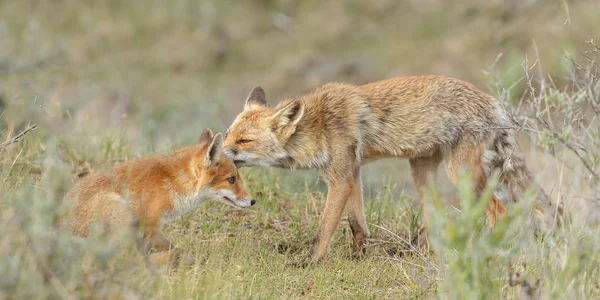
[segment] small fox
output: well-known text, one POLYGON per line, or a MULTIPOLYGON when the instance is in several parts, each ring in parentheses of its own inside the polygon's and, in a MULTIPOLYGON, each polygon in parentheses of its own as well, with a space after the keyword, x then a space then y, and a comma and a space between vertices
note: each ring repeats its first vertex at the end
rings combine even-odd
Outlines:
MULTIPOLYGON (((364 255, 369 234, 363 206, 360 172, 361 165, 381 158, 394 157, 409 159, 413 180, 419 194, 423 198, 423 190, 443 159, 448 162, 447 172, 454 185, 458 183, 459 170, 465 168, 471 171, 477 192, 482 193, 493 170, 500 169, 500 181, 507 189, 511 201, 515 201, 532 185, 532 177, 525 164, 525 160, 517 145, 516 132, 512 130, 506 114, 499 103, 467 82, 445 76, 409 76, 394 78, 358 86, 344 83, 329 83, 307 95, 282 101, 273 108, 268 107, 264 90, 260 87, 254 88, 248 96, 244 109, 236 118, 226 132, 225 153, 232 158, 238 167, 253 166, 276 167, 295 169, 317 169, 328 185, 328 193, 322 218, 312 249, 310 262, 318 262, 325 254, 346 205, 355 250, 358 255, 364 255)), ((495 225, 497 217, 505 213, 505 205, 494 195, 487 210, 490 227, 495 225)), ((425 219, 412 242, 423 244, 425 219)), ((544 207, 537 205, 535 210, 542 211, 544 207)), ((542 190, 540 198, 545 197, 542 190)))
MULTIPOLYGON (((126 162, 117 167, 114 173, 110 174, 99 173, 86 175, 78 181, 66 195, 65 199, 74 205, 61 224, 70 228, 74 234, 84 237, 88 235, 90 224, 96 221, 106 227, 115 226, 129 226, 133 225, 141 231, 138 247, 143 254, 149 254, 151 250, 164 251, 171 249, 172 245, 160 230, 162 225, 193 209, 206 200, 215 200, 237 208, 251 207, 256 202, 246 189, 233 161, 223 154, 223 138, 219 132, 214 136, 207 128, 202 134, 197 144, 177 150, 170 155, 145 157, 126 162)), ((178 251, 171 251, 169 255, 157 255, 155 260, 150 260, 160 265, 167 262, 176 262, 179 255, 178 251)))

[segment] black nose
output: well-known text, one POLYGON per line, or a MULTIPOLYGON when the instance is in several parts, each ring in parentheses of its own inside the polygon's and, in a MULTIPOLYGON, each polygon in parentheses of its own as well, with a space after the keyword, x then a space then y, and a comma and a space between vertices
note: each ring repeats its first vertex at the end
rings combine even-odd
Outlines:
POLYGON ((251 207, 252 206, 256 203, 256 200, 252 199, 250 203, 251 203, 251 207))

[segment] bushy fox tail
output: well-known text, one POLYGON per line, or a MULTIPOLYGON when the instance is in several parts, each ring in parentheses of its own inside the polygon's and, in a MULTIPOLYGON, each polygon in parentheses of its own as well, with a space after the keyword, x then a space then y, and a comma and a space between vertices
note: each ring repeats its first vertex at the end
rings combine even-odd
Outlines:
MULTIPOLYGON (((493 149, 496 154, 494 162, 494 167, 500 171, 499 179, 503 188, 507 193, 509 198, 508 202, 516 202, 520 200, 528 189, 534 187, 533 177, 526 165, 524 156, 517 144, 517 138, 516 133, 503 128, 497 135, 493 144, 493 149)), ((562 208, 554 206, 547 195, 541 187, 535 186, 537 189, 537 199, 534 209, 534 215, 543 227, 552 227, 562 221, 562 208)))

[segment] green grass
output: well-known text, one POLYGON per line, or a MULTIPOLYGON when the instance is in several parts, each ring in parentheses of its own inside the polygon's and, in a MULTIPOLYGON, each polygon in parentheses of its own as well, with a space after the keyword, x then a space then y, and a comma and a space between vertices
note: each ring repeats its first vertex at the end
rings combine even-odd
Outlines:
MULTIPOLYGON (((4 292, 0 297, 11 295, 16 297, 37 296, 89 295, 97 293, 103 296, 114 294, 129 293, 177 299, 190 297, 239 298, 326 297, 337 296, 370 298, 374 296, 431 295, 435 290, 436 274, 431 266, 433 258, 426 256, 391 257, 387 250, 403 246, 392 235, 410 231, 411 220, 406 199, 393 198, 387 190, 367 200, 369 222, 378 225, 370 229, 373 233, 373 246, 369 250, 370 254, 365 260, 353 260, 351 256, 349 228, 346 221, 334 239, 330 256, 320 265, 305 269, 292 266, 310 247, 324 201, 323 193, 317 191, 317 182, 298 185, 265 170, 245 171, 247 184, 260 201, 252 210, 235 211, 216 203, 209 203, 167 226, 166 231, 171 241, 194 257, 196 265, 166 272, 154 273, 147 269, 136 252, 125 247, 132 244, 132 236, 112 238, 100 232, 85 240, 72 239, 69 234, 54 227, 55 216, 63 210, 60 199, 75 178, 67 163, 74 157, 66 152, 62 162, 51 158, 45 160, 42 166, 44 172, 40 175, 31 175, 26 168, 3 175, 5 185, 12 187, 1 202, 3 232, 1 248, 10 259, 4 260, 0 269, 15 276, 1 281, 4 292), (379 228, 391 229, 395 233, 391 235, 379 228), (28 261, 32 254, 41 262, 28 261), (35 291, 43 287, 44 293, 38 295, 35 291), (87 263, 89 267, 78 268, 87 263)), ((28 158, 38 145, 28 139, 25 144, 32 142, 30 150, 17 147, 5 154, 28 158)), ((109 157, 119 150, 108 137, 99 151, 102 156, 109 157)))
MULTIPOLYGON (((244 170, 247 185, 260 202, 251 209, 236 211, 217 203, 208 203, 168 225, 164 230, 171 241, 195 259, 195 264, 172 270, 148 270, 139 254, 131 248, 133 237, 126 233, 114 237, 99 230, 86 240, 75 239, 54 226, 55 216, 65 209, 59 200, 75 179, 71 165, 76 163, 68 150, 49 156, 41 163, 42 174, 37 174, 25 162, 39 160, 39 137, 31 136, 3 153, 3 175, 4 196, 0 205, 1 219, 0 255, 7 258, 0 262, 0 272, 7 275, 0 280, 0 298, 51 297, 126 297, 130 296, 178 299, 183 298, 370 298, 459 298, 478 299, 527 297, 522 286, 533 286, 531 293, 554 299, 570 296, 590 299, 600 296, 598 277, 600 270, 600 226, 577 219, 553 236, 536 239, 528 216, 532 203, 531 197, 509 207, 510 215, 494 229, 488 229, 484 222, 485 200, 477 204, 466 178, 461 193, 461 213, 445 204, 435 191, 426 197, 431 221, 431 253, 411 251, 399 255, 398 249, 406 249, 405 241, 414 228, 418 210, 411 206, 412 199, 405 195, 397 196, 389 186, 366 198, 366 209, 372 235, 367 257, 361 260, 352 259, 350 230, 345 219, 335 235, 328 258, 315 267, 299 268, 292 265, 307 254, 323 207, 324 194, 319 181, 300 182, 281 171, 262 169, 244 170), (510 276, 521 269, 518 281, 510 276)), ((113 138, 107 137, 96 151, 105 159, 121 153, 129 141, 120 141, 116 147, 113 138)), ((100 160, 90 165, 94 170, 104 163, 100 160)), ((61 148, 70 149, 69 142, 63 142, 61 148)))
POLYGON ((358 2, 336 1, 233 1, 151 0, 140 2, 60 0, 56 1, 0 1, 0 142, 10 138, 32 122, 40 127, 0 154, 0 298, 255 298, 333 298, 600 299, 600 228, 595 191, 577 157, 570 155, 551 133, 537 127, 522 139, 531 170, 554 201, 563 201, 572 221, 553 235, 535 238, 529 216, 531 197, 509 207, 510 215, 493 230, 486 228, 481 209, 466 183, 458 194, 440 169, 437 188, 425 199, 432 222, 431 253, 400 252, 421 217, 406 161, 388 160, 364 166, 362 174, 365 185, 365 207, 372 236, 366 259, 351 260, 350 231, 344 219, 332 242, 330 255, 319 265, 304 269, 290 266, 306 255, 316 230, 327 190, 314 171, 298 172, 255 168, 243 170, 247 185, 259 202, 251 210, 235 211, 211 202, 165 227, 170 240, 195 258, 195 265, 174 270, 150 270, 132 247, 132 237, 126 232, 112 236, 99 230, 83 241, 55 228, 56 216, 66 209, 60 201, 82 169, 108 170, 120 161, 155 153, 167 153, 179 145, 193 143, 206 126, 222 133, 240 110, 247 94, 256 84, 265 87, 269 103, 306 92, 332 80, 362 83, 399 75, 440 74, 465 79, 516 108, 523 104, 522 92, 528 95, 522 63, 526 56, 539 72, 536 78, 551 76, 556 85, 534 93, 558 109, 544 111, 555 118, 558 135, 589 149, 583 160, 598 171, 597 129, 582 130, 575 122, 562 122, 562 116, 579 111, 590 112, 589 107, 572 106, 582 98, 595 96, 592 78, 575 92, 562 89, 572 67, 565 64, 564 50, 578 54, 600 28, 598 0, 565 1, 390 1, 358 2), (504 53, 491 69, 499 53, 504 53))

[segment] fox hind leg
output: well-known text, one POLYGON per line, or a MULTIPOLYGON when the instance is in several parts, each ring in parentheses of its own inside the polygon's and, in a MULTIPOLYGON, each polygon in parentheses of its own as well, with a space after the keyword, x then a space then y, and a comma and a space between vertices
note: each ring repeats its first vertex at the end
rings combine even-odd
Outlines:
MULTIPOLYGON (((489 166, 486 166, 483 159, 484 145, 482 144, 475 145, 469 142, 463 142, 454 149, 452 151, 448 163, 447 173, 452 183, 457 187, 459 182, 458 171, 461 167, 466 167, 470 169, 478 197, 483 192, 486 187, 489 174, 489 166)), ((498 218, 507 211, 504 205, 494 194, 486 212, 490 227, 494 227, 498 218)))

